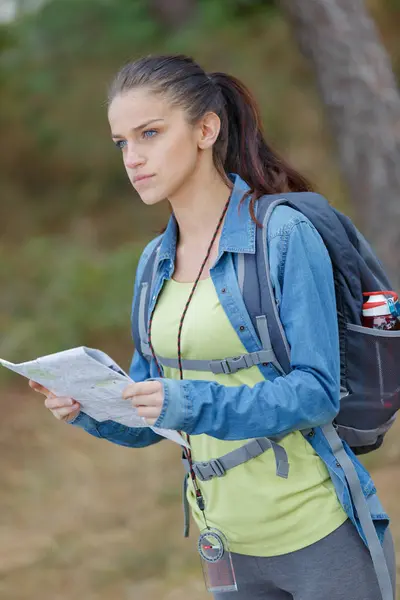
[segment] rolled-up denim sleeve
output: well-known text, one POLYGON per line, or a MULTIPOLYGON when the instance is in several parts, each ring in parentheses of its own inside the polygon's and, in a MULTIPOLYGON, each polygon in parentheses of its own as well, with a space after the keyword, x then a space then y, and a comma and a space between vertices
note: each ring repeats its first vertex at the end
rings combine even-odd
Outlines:
POLYGON ((280 316, 291 350, 291 372, 286 376, 279 376, 272 381, 265 380, 251 387, 244 385, 235 387, 225 386, 211 381, 159 379, 163 383, 165 396, 163 410, 155 426, 181 430, 191 434, 205 433, 217 438, 231 440, 284 435, 293 431, 318 426, 332 421, 338 412, 340 395, 339 391, 340 373, 339 348, 335 294, 331 261, 320 235, 308 221, 300 219, 293 222, 277 235, 269 240, 270 255, 277 258, 270 263, 271 275, 279 304, 280 316))
POLYGON ((68 423, 81 428, 95 437, 104 439, 115 444, 128 447, 133 447, 137 448, 149 446, 160 441, 165 438, 158 435, 148 427, 144 428, 134 428, 126 426, 111 420, 99 422, 81 411, 76 418, 68 423))

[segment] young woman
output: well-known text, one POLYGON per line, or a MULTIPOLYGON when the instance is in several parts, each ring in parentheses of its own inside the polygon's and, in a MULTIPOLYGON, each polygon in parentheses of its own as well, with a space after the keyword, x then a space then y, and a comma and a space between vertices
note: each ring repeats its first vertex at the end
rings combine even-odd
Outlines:
MULTIPOLYGON (((331 263, 322 239, 306 217, 285 205, 275 209, 265 234, 269 250, 270 271, 281 319, 291 350, 292 372, 284 378, 269 364, 258 364, 231 374, 183 370, 181 361, 216 359, 259 350, 259 342, 242 300, 236 274, 238 253, 255 253, 256 210, 258 199, 265 194, 310 190, 309 184, 272 151, 264 139, 258 109, 249 91, 236 79, 224 73, 208 73, 186 56, 153 56, 124 66, 111 85, 108 113, 112 139, 120 151, 128 177, 144 203, 151 206, 168 199, 173 212, 165 232, 146 246, 138 266, 133 303, 137 307, 139 285, 148 256, 160 245, 154 272, 154 294, 150 301, 148 337, 152 358, 148 361, 136 347, 129 374, 135 382, 127 387, 123 395, 149 424, 190 434, 192 460, 209 462, 258 437, 279 437, 289 459, 289 477, 277 477, 274 453, 268 451, 207 482, 189 479, 187 495, 198 528, 215 527, 227 538, 239 591, 215 593, 215 598, 230 597, 240 600, 376 600, 381 597, 371 560, 349 491, 320 426, 333 420, 339 409, 339 352, 335 296, 331 263), (176 367, 159 364, 158 356, 179 360, 176 367), (306 440, 300 429, 313 430, 306 440)), ((45 405, 55 416, 118 444, 141 448, 163 439, 149 428, 134 429, 109 421, 100 424, 83 413, 73 399, 56 397, 32 381, 29 385, 46 395, 45 405)), ((369 475, 352 454, 391 573, 394 590, 394 554, 386 516, 377 498, 369 475)))

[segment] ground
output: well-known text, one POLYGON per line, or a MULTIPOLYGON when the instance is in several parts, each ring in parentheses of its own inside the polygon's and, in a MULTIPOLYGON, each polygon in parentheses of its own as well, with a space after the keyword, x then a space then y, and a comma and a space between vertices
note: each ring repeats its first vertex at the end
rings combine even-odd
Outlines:
MULTIPOLYGON (((169 442, 142 450, 133 450, 97 440, 77 429, 55 420, 43 406, 42 397, 22 388, 2 391, 0 401, 2 420, 0 428, 0 597, 9 600, 128 600, 204 600, 210 597, 205 591, 195 547, 195 531, 190 540, 183 539, 180 494, 182 478, 179 447, 169 442)), ((392 530, 396 545, 400 548, 400 425, 395 425, 381 449, 368 459, 382 502, 392 519, 392 530)))

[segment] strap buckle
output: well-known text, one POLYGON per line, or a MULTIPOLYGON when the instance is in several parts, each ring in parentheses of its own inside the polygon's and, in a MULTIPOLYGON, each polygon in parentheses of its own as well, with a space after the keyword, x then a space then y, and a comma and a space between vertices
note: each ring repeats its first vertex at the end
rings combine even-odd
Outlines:
POLYGON ((221 477, 225 475, 226 471, 224 467, 221 462, 217 459, 213 459, 207 462, 199 462, 193 464, 193 469, 195 473, 196 477, 202 481, 208 481, 215 477, 221 477))
POLYGON ((236 372, 239 370, 252 366, 252 361, 247 359, 248 355, 241 355, 237 357, 228 358, 218 361, 210 361, 210 367, 212 371, 216 374, 231 374, 236 372))

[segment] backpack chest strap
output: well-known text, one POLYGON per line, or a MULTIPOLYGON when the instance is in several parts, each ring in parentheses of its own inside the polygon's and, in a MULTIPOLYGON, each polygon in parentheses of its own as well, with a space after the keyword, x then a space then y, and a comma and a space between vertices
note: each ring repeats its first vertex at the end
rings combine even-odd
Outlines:
MULTIPOLYGON (((217 374, 229 374, 234 373, 241 369, 245 369, 257 365, 274 361, 274 355, 272 350, 263 350, 245 354, 235 357, 230 357, 220 360, 200 360, 182 359, 182 366, 183 370, 200 371, 208 371, 217 374)), ((179 369, 178 358, 167 358, 157 355, 156 357, 159 363, 165 367, 179 369)), ((142 344, 142 351, 145 349, 142 344)), ((151 358, 150 353, 147 358, 151 358)))
MULTIPOLYGON (((287 454, 283 447, 268 438, 258 438, 252 440, 241 447, 234 450, 216 459, 204 462, 193 462, 193 469, 197 478, 202 481, 208 481, 216 477, 221 477, 225 475, 227 471, 235 467, 261 455, 268 450, 272 449, 274 453, 276 466, 276 475, 283 478, 287 478, 289 473, 289 466, 287 454)), ((183 458, 182 461, 187 472, 189 472, 189 465, 187 459, 183 458)))

